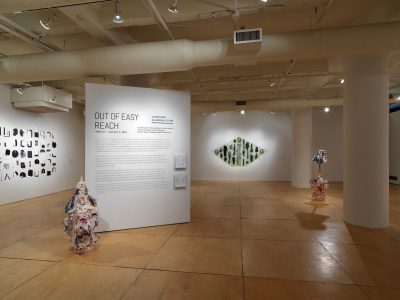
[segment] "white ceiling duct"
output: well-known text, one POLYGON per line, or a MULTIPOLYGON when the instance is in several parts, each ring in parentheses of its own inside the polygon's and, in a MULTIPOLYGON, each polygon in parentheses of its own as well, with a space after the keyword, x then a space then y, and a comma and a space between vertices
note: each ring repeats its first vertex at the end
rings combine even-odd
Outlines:
MULTIPOLYGON (((338 97, 336 98, 330 98, 308 99, 303 98, 295 99, 284 99, 262 100, 247 101, 245 106, 240 106, 236 105, 235 101, 216 101, 212 102, 208 101, 192 102, 191 106, 191 110, 193 114, 209 113, 227 111, 240 111, 244 107, 246 111, 261 110, 286 110, 313 107, 328 107, 343 106, 344 102, 344 98, 338 97)), ((388 103, 396 103, 395 99, 388 99, 388 103)))
POLYGON ((0 58, 0 83, 28 81, 55 80, 84 77, 98 76, 142 74, 191 70, 195 67, 230 64, 236 64, 240 62, 251 62, 303 58, 330 57, 355 54, 393 51, 400 48, 400 39, 395 38, 400 34, 400 22, 396 22, 321 30, 264 35, 260 50, 251 55, 235 55, 233 44, 232 40, 219 40, 193 41, 185 40, 165 41, 104 47, 67 52, 58 52, 4 57, 0 58))

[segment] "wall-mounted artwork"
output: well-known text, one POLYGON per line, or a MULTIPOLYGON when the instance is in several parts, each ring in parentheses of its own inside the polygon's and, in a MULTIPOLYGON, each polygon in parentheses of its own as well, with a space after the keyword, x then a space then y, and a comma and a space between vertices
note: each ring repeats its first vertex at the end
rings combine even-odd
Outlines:
POLYGON ((232 166, 246 166, 252 163, 265 153, 264 149, 245 139, 240 137, 238 137, 232 141, 215 149, 214 154, 226 163, 232 166))
POLYGON ((56 154, 57 144, 53 132, 49 131, 29 129, 11 128, 4 126, 0 126, 0 182, 10 181, 19 178, 50 176, 56 172, 57 165, 56 160, 56 154))

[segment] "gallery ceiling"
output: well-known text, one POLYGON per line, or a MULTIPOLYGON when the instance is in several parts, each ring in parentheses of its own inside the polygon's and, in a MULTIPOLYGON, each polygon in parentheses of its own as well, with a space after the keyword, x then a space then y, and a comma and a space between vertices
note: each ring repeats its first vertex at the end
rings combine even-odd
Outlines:
MULTIPOLYGON (((185 39, 196 41, 218 39, 232 39, 234 30, 257 28, 262 28, 264 35, 279 33, 306 31, 400 21, 400 1, 396 0, 270 0, 266 2, 259 0, 177 0, 178 13, 168 12, 171 0, 121 0, 118 7, 125 22, 117 24, 113 22, 115 11, 115 0, 0 0, 0 65, 3 57, 53 51, 43 47, 43 43, 59 51, 67 51, 114 45, 185 39), (40 21, 50 23, 48 31, 40 25, 40 21), (38 38, 27 37, 27 32, 38 38)), ((193 102, 212 102, 241 100, 318 99, 341 97, 343 94, 342 71, 338 57, 317 57, 304 59, 287 59, 250 64, 224 65, 195 68, 191 71, 112 76, 103 76, 47 81, 50 86, 61 88, 72 93, 75 101, 84 103, 84 82, 106 83, 158 88, 166 88, 191 91, 193 102)), ((395 90, 400 84, 400 53, 393 53, 390 62, 390 87, 395 90)), ((42 84, 37 82, 28 82, 32 85, 42 84)), ((23 82, 13 82, 14 87, 23 82)))

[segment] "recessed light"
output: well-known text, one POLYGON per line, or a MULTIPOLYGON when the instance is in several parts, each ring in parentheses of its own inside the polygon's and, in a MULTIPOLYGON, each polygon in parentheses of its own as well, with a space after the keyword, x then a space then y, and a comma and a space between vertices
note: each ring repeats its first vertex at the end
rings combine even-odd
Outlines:
POLYGON ((326 113, 329 113, 330 111, 330 107, 328 106, 327 105, 324 109, 325 114, 326 113))
POLYGON ((240 110, 240 114, 243 115, 247 114, 246 113, 246 111, 244 110, 240 110))
POLYGON ((343 79, 341 79, 340 82, 342 84, 346 81, 343 79))

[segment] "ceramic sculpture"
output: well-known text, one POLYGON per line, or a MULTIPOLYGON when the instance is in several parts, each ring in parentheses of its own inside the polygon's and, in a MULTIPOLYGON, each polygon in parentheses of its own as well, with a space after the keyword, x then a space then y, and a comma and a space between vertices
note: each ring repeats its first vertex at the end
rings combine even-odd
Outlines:
POLYGON ((325 200, 325 192, 328 188, 329 186, 328 181, 323 178, 321 174, 321 165, 327 162, 328 161, 327 156, 327 151, 322 149, 320 149, 313 158, 312 161, 316 162, 318 165, 318 175, 310 180, 310 182, 312 193, 312 199, 315 200, 321 201, 325 200))
POLYGON ((98 213, 96 200, 88 194, 88 190, 82 176, 76 186, 75 193, 68 202, 65 208, 65 212, 69 215, 64 219, 65 229, 65 233, 71 238, 70 247, 73 252, 80 254, 92 250, 98 238, 94 231, 95 228, 98 224, 98 220, 97 215, 98 213))

